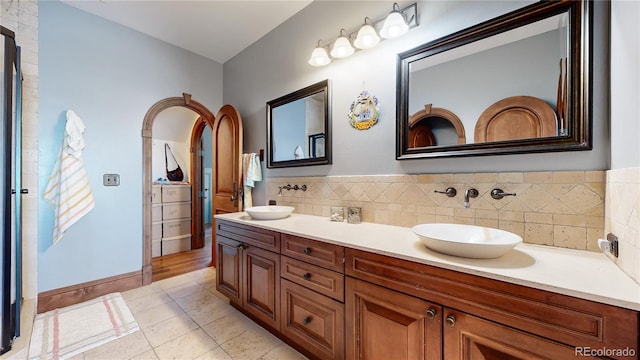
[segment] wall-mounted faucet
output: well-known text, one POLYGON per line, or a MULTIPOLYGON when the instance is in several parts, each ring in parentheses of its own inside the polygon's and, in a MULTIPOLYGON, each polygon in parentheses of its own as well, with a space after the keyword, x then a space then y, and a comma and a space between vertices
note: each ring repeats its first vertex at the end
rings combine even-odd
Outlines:
POLYGON ((464 198, 464 202, 463 204, 464 208, 468 208, 470 207, 469 198, 476 198, 479 194, 478 190, 474 188, 468 188, 465 192, 464 198))
POLYGON ((285 185, 287 186, 280 186, 279 189, 278 196, 282 196, 282 191, 283 189, 288 190, 300 190, 305 191, 307 190, 307 186, 304 184, 300 186, 296 184, 297 185, 292 186, 289 184, 285 185))
POLYGON ((496 188, 492 190, 490 194, 493 199, 498 200, 499 200, 506 196, 516 196, 516 193, 508 193, 499 188, 496 188))
POLYGON ((448 187, 445 191, 434 190, 435 194, 436 193, 446 194, 447 197, 454 197, 458 194, 457 193, 456 189, 452 187, 448 187))

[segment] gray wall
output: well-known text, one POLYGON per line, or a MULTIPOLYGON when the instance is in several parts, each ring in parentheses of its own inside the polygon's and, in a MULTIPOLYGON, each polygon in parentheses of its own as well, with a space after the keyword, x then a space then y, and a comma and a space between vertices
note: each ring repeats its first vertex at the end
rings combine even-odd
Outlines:
MULTIPOLYGON (((316 1, 232 59, 224 64, 224 101, 237 107, 243 117, 245 153, 266 147, 266 131, 265 102, 327 78, 331 81, 332 97, 333 165, 279 169, 266 169, 266 177, 299 176, 481 172, 567 170, 600 170, 608 168, 609 154, 607 52, 608 35, 606 31, 595 31, 594 88, 593 114, 594 147, 592 151, 474 157, 465 158, 429 159, 396 161, 395 154, 396 55, 400 52, 518 8, 532 2, 478 1, 439 1, 419 2, 420 25, 401 38, 384 41, 376 48, 359 52, 347 59, 335 60, 327 66, 318 68, 308 65, 307 61, 318 39, 332 40, 336 38, 340 29, 355 30, 366 16, 377 18, 384 16, 391 8, 392 2, 366 1, 316 1), (379 123, 367 131, 358 131, 350 127, 347 116, 349 105, 364 88, 379 98, 382 113, 379 123)), ((606 29, 607 14, 601 10, 607 5, 596 1, 597 29, 606 29)), ((259 184, 254 194, 255 204, 261 204, 265 200, 264 188, 259 184)), ((411 2, 401 2, 402 7, 411 2)))
POLYGON ((222 65, 215 62, 61 3, 44 1, 39 3, 39 122, 38 126, 39 146, 39 187, 42 194, 62 142, 66 109, 73 109, 84 121, 86 128, 84 135, 86 146, 83 157, 96 202, 95 208, 72 227, 57 245, 52 245, 53 210, 41 199, 39 206, 38 292, 44 291, 134 271, 140 271, 142 263, 142 143, 141 132, 144 116, 151 106, 160 100, 187 92, 214 112, 222 106, 222 65), (120 173, 121 185, 117 187, 102 187, 103 173, 120 173))
POLYGON ((611 11, 611 136, 613 140, 611 144, 611 169, 617 169, 640 166, 640 21, 640 1, 613 1, 611 11))

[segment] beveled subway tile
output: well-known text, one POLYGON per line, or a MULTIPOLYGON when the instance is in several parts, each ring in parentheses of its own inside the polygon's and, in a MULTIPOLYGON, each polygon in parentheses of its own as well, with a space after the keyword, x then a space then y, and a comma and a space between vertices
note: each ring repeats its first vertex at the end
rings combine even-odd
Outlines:
POLYGON ((553 232, 554 226, 549 224, 545 224, 525 223, 524 230, 524 242, 533 244, 548 245, 553 246, 553 232))
POLYGON ((507 184, 512 183, 522 183, 524 178, 524 176, 522 172, 508 172, 504 173, 498 173, 497 176, 497 182, 499 183, 503 183, 507 184))
POLYGON ((194 359, 205 354, 219 346, 201 329, 196 329, 174 339, 155 348, 155 352, 160 360, 179 359, 189 360, 194 359))
POLYGON ((552 172, 552 179, 554 183, 567 184, 581 184, 585 182, 585 175, 584 171, 568 171, 564 172, 552 172))
POLYGON ((586 250, 586 228, 582 227, 575 227, 560 225, 554 225, 554 246, 577 249, 586 250))

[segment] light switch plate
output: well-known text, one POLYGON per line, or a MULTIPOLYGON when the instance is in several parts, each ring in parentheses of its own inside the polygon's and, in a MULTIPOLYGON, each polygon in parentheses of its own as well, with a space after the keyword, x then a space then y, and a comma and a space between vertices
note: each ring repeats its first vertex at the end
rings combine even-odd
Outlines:
POLYGON ((106 186, 119 186, 120 184, 120 179, 119 174, 104 174, 103 177, 103 185, 106 186))

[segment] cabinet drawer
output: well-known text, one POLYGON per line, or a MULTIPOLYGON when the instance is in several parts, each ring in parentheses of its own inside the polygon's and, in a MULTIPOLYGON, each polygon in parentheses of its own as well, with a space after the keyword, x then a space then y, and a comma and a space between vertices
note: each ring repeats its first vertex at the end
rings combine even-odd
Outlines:
POLYGON ((161 222, 153 222, 151 227, 152 235, 152 240, 159 240, 161 239, 163 235, 162 231, 163 223, 161 222))
POLYGON ((339 273, 297 260, 285 256, 281 256, 281 276, 284 278, 342 302, 344 301, 344 275, 339 273))
POLYGON ((172 237, 191 234, 191 219, 183 219, 181 220, 170 220, 162 222, 162 237, 172 237))
POLYGON ((282 246, 281 253, 290 257, 301 260, 329 269, 343 273, 344 271, 344 247, 332 244, 325 243, 287 234, 282 234, 282 246))
POLYGON ((191 185, 163 185, 162 188, 162 203, 179 202, 191 202, 191 185))
POLYGON ((158 222, 162 221, 163 215, 162 208, 162 204, 154 204, 151 206, 152 212, 152 222, 158 222))
POLYGON ((280 252, 280 233, 273 231, 235 223, 227 222, 216 218, 216 233, 245 244, 251 245, 278 253, 280 252))
POLYGON ((281 330, 282 334, 309 351, 316 357, 320 359, 344 359, 344 304, 338 302, 325 296, 321 296, 310 290, 283 279, 281 282, 282 316, 281 330))
POLYGON ((162 205, 162 219, 164 220, 183 219, 191 217, 191 202, 184 202, 180 203, 172 203, 166 204, 166 203, 162 205))
POLYGON ((162 255, 168 255, 176 253, 183 252, 191 250, 191 236, 189 233, 188 235, 178 236, 167 238, 162 238, 162 255))
POLYGON ((582 299, 458 272, 347 248, 346 255, 346 275, 365 280, 430 301, 440 303, 474 315, 573 346, 597 348, 631 348, 638 349, 637 333, 628 329, 638 329, 639 323, 638 312, 582 299))
POLYGON ((157 204, 162 202, 162 186, 160 185, 153 185, 152 188, 152 204, 157 204))

